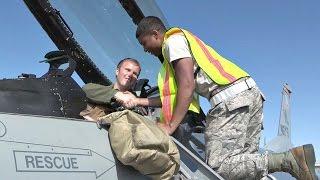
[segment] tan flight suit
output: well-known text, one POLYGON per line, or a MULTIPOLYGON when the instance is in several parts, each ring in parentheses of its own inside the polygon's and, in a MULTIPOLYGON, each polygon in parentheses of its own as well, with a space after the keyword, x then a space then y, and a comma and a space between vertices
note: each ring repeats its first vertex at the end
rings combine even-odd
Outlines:
POLYGON ((106 115, 115 111, 114 109, 110 107, 113 102, 114 95, 115 95, 118 90, 114 89, 113 85, 107 86, 101 85, 99 84, 89 83, 85 85, 82 88, 85 93, 88 100, 87 106, 84 110, 80 112, 81 117, 82 116, 86 119, 92 121, 97 121, 98 118, 106 115))

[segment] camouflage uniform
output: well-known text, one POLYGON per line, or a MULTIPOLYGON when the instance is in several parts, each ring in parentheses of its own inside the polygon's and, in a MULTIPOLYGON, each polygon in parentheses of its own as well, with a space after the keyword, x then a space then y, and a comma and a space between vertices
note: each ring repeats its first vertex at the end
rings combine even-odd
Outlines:
MULTIPOLYGON (((226 179, 260 179, 267 175, 268 162, 267 155, 259 154, 258 152, 263 117, 263 97, 258 87, 254 87, 237 94, 237 95, 218 104, 211 104, 212 109, 210 109, 207 115, 206 120, 205 140, 206 160, 207 164, 226 179)), ((202 96, 206 97, 210 102, 210 98, 214 94, 218 93, 235 84, 244 81, 246 78, 241 79, 228 86, 220 86, 211 80, 201 68, 195 75, 196 86, 195 91, 202 96)), ((198 70, 198 65, 195 63, 194 71, 198 70)))
MULTIPOLYGON (((206 145, 206 161, 210 166, 226 179, 258 179, 267 173, 267 159, 266 155, 257 154, 262 124, 262 110, 263 102, 260 91, 257 87, 253 87, 229 98, 218 104, 211 104, 212 108, 209 112, 206 119, 205 141, 206 145)), ((242 78, 231 84, 226 86, 221 86, 214 82, 198 65, 192 55, 187 41, 182 33, 172 35, 164 42, 164 57, 171 62, 179 59, 188 57, 192 58, 194 65, 195 91, 198 94, 210 100, 214 95, 235 84, 243 81, 247 78, 242 78)))
POLYGON ((227 179, 259 179, 267 174, 267 159, 266 155, 259 154, 258 152, 261 129, 262 129, 262 120, 263 112, 262 114, 263 102, 259 89, 255 87, 239 94, 235 97, 228 100, 217 105, 209 111, 206 120, 207 125, 205 133, 206 151, 206 160, 208 164, 222 176, 227 179))

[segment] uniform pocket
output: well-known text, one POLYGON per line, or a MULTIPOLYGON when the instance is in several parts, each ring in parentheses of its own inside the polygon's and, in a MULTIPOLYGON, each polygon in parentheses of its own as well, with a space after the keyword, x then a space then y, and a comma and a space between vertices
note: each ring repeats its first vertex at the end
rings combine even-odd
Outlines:
POLYGON ((226 107, 229 112, 232 111, 233 111, 240 108, 248 106, 251 104, 251 101, 249 97, 248 98, 248 94, 241 94, 243 93, 240 94, 235 97, 231 99, 226 101, 225 103, 226 107))

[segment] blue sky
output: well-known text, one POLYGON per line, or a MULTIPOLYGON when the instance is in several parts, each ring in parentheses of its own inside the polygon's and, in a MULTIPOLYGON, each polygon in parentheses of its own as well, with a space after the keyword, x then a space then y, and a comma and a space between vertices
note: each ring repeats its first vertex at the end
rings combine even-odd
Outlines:
MULTIPOLYGON (((293 0, 287 0, 279 1, 275 0, 261 1, 252 0, 236 1, 225 1, 205 0, 189 1, 177 0, 173 1, 167 0, 159 0, 157 2, 171 26, 179 26, 188 29, 208 44, 213 46, 220 54, 230 59, 249 72, 256 81, 267 98, 264 110, 264 133, 262 137, 269 141, 277 134, 277 130, 280 111, 282 84, 288 82, 293 91, 291 104, 292 130, 292 140, 294 145, 300 145, 308 143, 312 143, 315 147, 317 156, 320 163, 320 120, 318 112, 320 112, 320 73, 319 69, 320 65, 320 13, 319 9, 320 5, 320 1, 314 0, 305 1, 293 0)), ((205 109, 209 109, 209 105, 205 103, 205 109)))
MULTIPOLYGON (((232 60, 250 73, 266 96, 264 123, 265 130, 262 137, 269 141, 276 135, 280 110, 282 84, 288 82, 293 89, 291 108, 292 106, 292 140, 295 145, 310 143, 314 144, 318 159, 320 159, 320 119, 318 113, 320 113, 320 82, 319 78, 320 56, 320 25, 319 21, 320 17, 320 2, 316 0, 303 1, 291 0, 275 1, 277 0, 261 1, 248 0, 238 1, 221 1, 207 0, 187 1, 177 0, 173 1, 165 0, 158 0, 157 2, 171 26, 178 26, 188 29, 212 46, 222 55, 232 60)), ((0 31, 0 78, 14 78, 23 72, 40 75, 45 73, 48 65, 37 63, 42 59, 46 52, 57 49, 21 0, 11 0, 1 3, 0 22, 2 23, 0 31)), ((204 102, 204 109, 209 110, 209 105, 204 102)))

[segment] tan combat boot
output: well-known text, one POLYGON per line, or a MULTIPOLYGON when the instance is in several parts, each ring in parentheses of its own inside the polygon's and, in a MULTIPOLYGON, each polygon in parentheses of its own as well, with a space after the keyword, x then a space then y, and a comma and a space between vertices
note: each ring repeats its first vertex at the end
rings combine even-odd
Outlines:
POLYGON ((315 160, 316 162, 314 150, 313 145, 309 144, 305 145, 294 148, 289 151, 282 153, 277 153, 268 155, 268 169, 269 173, 278 172, 282 171, 283 172, 287 172, 289 173, 297 179, 300 180, 317 180, 317 178, 315 172, 315 160))

